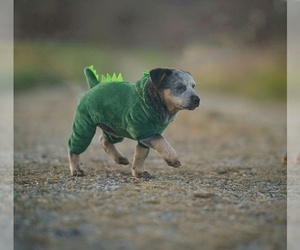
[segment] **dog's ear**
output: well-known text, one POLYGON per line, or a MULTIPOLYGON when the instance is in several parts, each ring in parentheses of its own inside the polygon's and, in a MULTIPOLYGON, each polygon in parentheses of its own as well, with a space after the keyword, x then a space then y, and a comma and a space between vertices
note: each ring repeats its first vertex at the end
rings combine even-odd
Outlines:
POLYGON ((172 74, 172 70, 167 68, 155 68, 150 71, 150 77, 153 84, 158 88, 161 86, 163 81, 166 77, 171 75, 172 74))

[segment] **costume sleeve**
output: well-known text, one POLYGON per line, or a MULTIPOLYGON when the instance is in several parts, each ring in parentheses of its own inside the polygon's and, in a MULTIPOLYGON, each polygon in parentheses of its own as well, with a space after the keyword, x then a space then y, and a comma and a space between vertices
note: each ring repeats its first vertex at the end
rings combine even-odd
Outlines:
POLYGON ((68 143, 70 151, 71 151, 77 154, 80 154, 84 152, 90 144, 94 135, 95 135, 96 130, 96 126, 93 124, 91 119, 88 113, 83 106, 79 104, 74 117, 73 125, 71 135, 68 143))

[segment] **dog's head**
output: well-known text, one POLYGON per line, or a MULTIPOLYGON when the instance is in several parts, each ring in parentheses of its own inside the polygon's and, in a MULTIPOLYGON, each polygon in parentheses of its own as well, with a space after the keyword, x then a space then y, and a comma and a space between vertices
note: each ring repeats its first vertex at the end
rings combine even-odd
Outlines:
POLYGON ((188 72, 176 69, 162 68, 157 68, 150 71, 150 77, 152 82, 157 89, 160 90, 162 97, 164 100, 169 111, 174 112, 185 109, 189 110, 193 110, 199 106, 200 102, 200 98, 196 93, 194 89, 195 87, 195 83, 192 77, 188 72))

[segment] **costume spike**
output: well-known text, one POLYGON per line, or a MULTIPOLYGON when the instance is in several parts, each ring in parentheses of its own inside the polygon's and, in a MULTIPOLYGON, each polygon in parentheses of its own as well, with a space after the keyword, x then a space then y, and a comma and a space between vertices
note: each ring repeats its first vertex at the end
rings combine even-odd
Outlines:
POLYGON ((149 76, 150 75, 150 71, 148 70, 144 72, 143 71, 143 76, 149 76))
POLYGON ((120 72, 116 80, 117 81, 123 81, 123 78, 121 73, 120 72))
POLYGON ((111 82, 111 77, 107 72, 106 80, 107 82, 111 82))

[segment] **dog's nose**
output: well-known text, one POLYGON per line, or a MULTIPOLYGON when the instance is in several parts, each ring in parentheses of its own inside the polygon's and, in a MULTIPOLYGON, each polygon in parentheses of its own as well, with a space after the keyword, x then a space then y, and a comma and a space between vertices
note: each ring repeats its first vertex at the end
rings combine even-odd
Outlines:
POLYGON ((192 95, 194 96, 191 96, 191 102, 195 105, 199 106, 200 102, 200 98, 196 95, 192 95))

